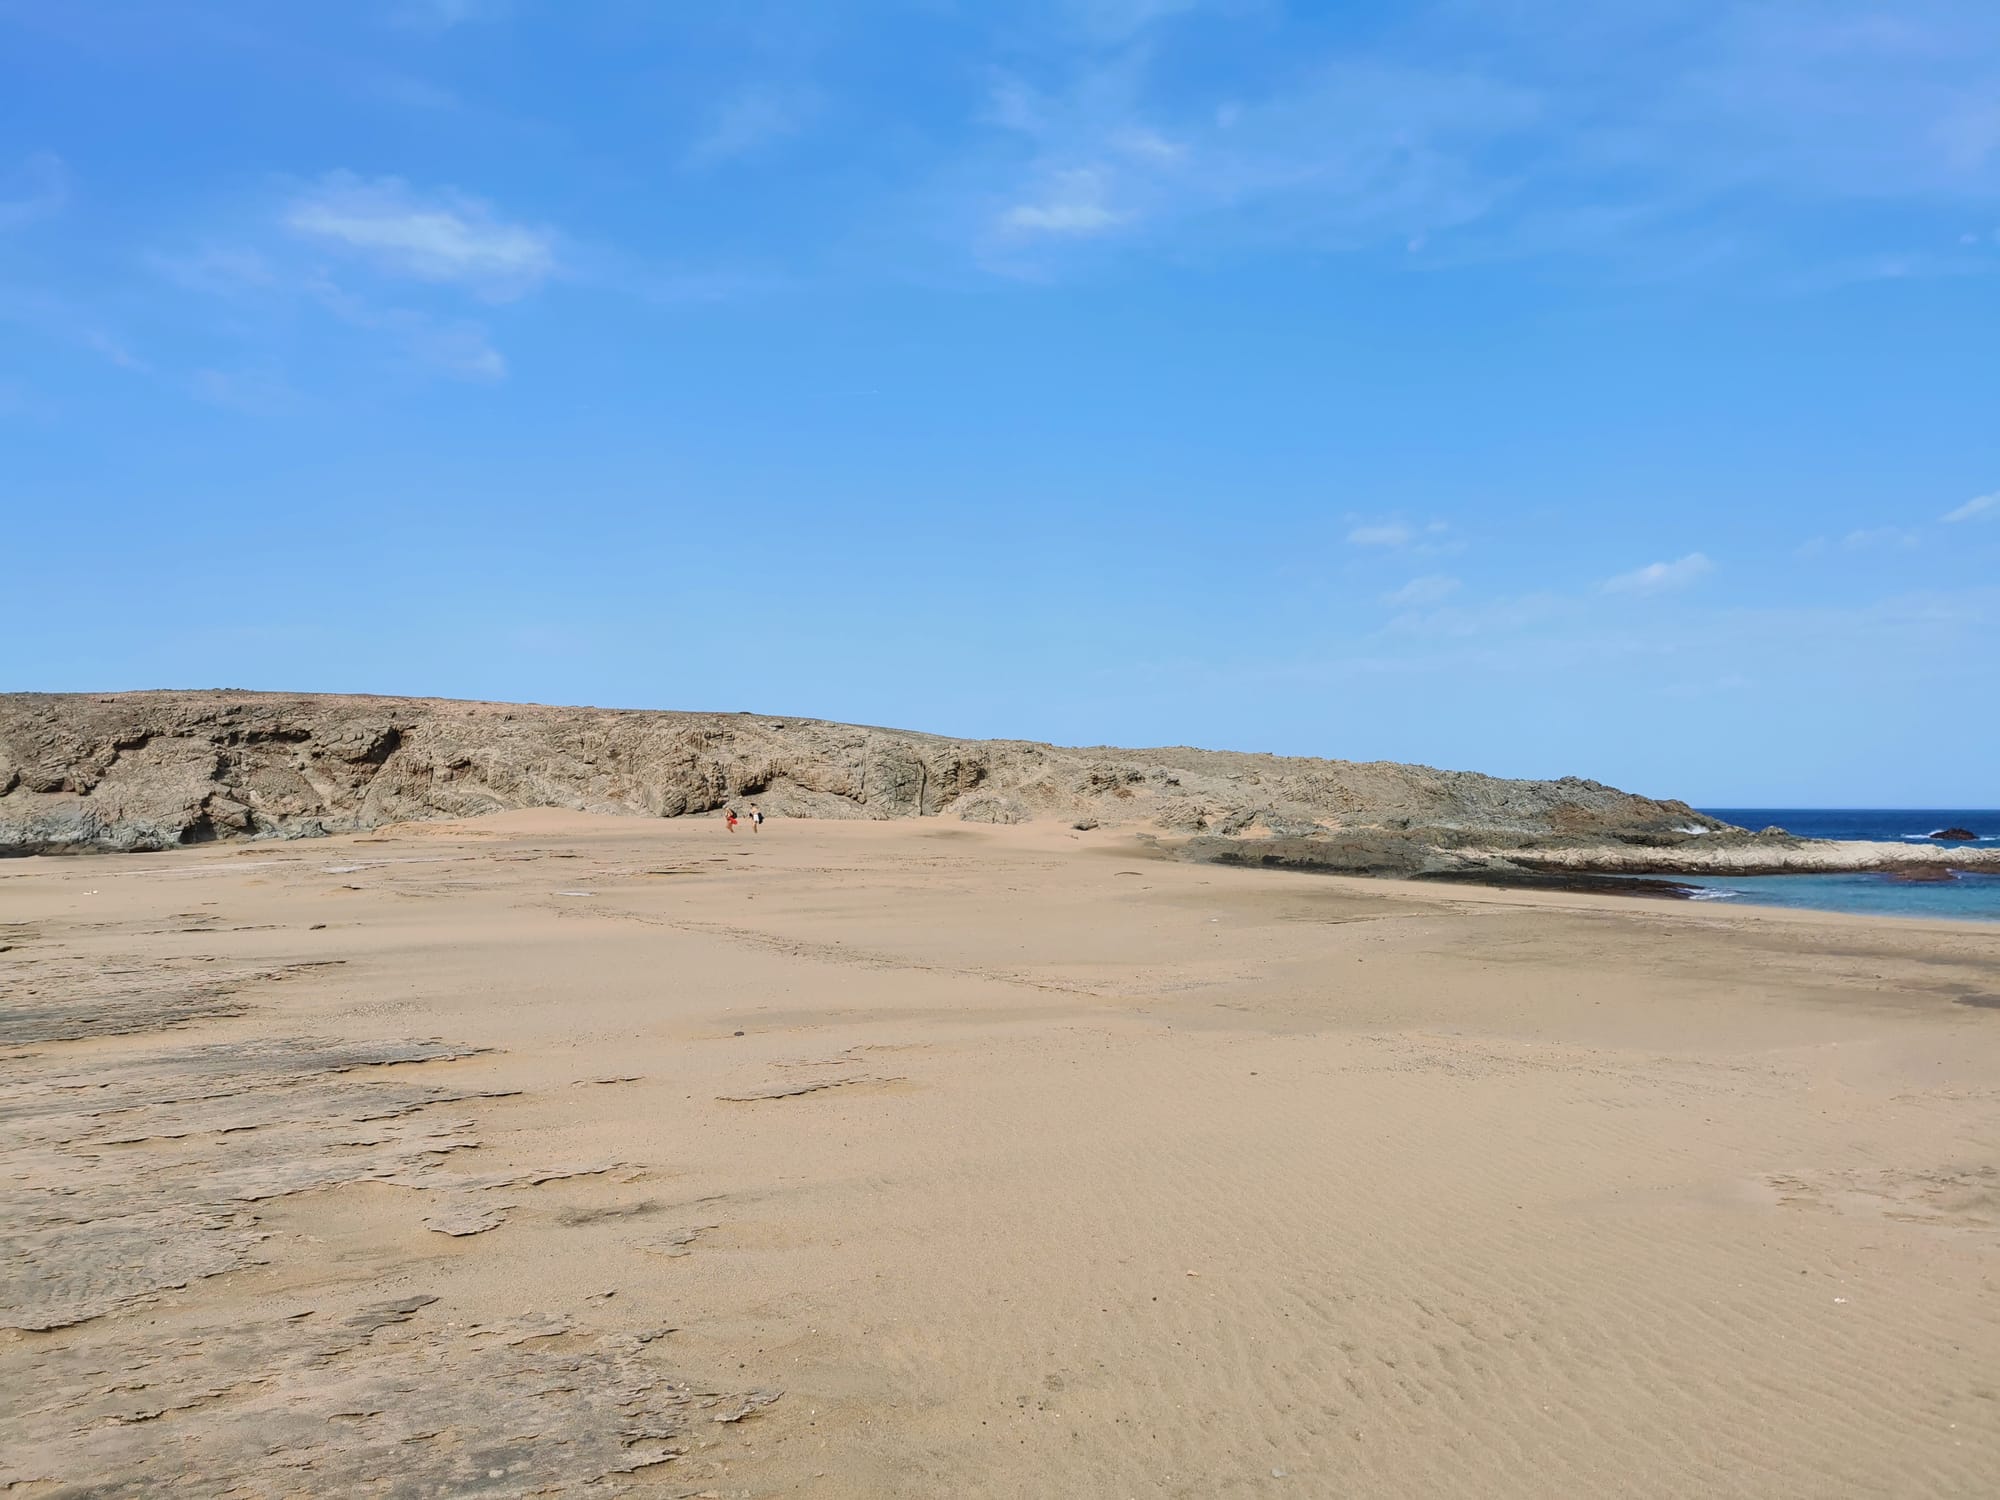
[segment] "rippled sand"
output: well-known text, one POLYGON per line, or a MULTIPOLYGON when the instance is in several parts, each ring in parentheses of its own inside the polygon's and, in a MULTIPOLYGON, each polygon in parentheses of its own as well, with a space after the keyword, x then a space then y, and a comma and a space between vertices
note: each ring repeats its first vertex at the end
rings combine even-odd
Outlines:
POLYGON ((0 864, 0 1207, 5 1207, 0 1480, 24 1493, 531 1493, 888 1496, 1988 1496, 2000 1467, 2000 931, 1395 884, 1160 863, 1112 834, 920 824, 782 823, 729 837, 719 824, 512 814, 324 841, 0 864))

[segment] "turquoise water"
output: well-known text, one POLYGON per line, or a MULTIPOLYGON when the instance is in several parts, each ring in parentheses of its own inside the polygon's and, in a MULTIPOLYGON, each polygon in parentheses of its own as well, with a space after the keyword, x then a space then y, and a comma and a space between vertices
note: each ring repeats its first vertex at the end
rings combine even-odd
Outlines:
POLYGON ((2000 921, 2000 876, 1960 874, 1950 882, 1904 883, 1885 876, 1865 873, 1832 875, 1720 876, 1674 876, 1676 883, 1701 888, 1695 899, 1728 900, 1748 904, 1884 915, 2000 921))
MULTIPOLYGON (((1912 916, 2000 922, 2000 875, 1957 872, 1949 882, 1909 882, 1878 874, 1674 877, 1678 883, 1698 888, 1697 899, 1893 916, 1912 916)), ((1729 822, 1754 829, 1775 824, 1803 837, 1873 840, 1948 847, 1991 848, 2000 843, 2000 809, 1702 809, 1729 822), (1951 827, 1965 828, 1977 836, 1971 843, 1934 841, 1927 834, 1951 827)))

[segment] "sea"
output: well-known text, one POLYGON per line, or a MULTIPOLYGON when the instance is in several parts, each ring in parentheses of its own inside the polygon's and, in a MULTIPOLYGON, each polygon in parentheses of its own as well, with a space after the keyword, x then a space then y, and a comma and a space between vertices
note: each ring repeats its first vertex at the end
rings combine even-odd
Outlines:
MULTIPOLYGON (((1675 876, 1676 882, 1697 888, 1695 899, 1882 915, 2000 921, 2000 874, 1958 871, 1949 881, 1909 882, 1874 873, 1755 876, 1675 876)), ((1775 825, 1801 837, 1904 843, 1919 846, 1990 848, 2000 845, 2000 809, 1905 809, 1702 808, 1706 814, 1754 831, 1775 825), (1962 828, 1976 835, 1972 841, 1938 840, 1931 835, 1948 828, 1962 828)))

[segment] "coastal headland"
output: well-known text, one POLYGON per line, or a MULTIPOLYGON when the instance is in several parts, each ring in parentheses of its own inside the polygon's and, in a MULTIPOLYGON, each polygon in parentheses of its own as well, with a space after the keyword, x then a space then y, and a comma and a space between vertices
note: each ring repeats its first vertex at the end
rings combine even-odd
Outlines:
MULTIPOLYGON (((443 776, 444 732, 395 718, 310 760, 322 726, 243 714, 238 746, 127 743, 90 787, 52 788, 14 734, 10 813, 138 793, 140 767, 188 766, 184 804, 146 803, 162 837, 191 808, 218 836, 157 852, 0 861, 0 1390, 0 1489, 26 1495, 1255 1496, 1985 1497, 2000 1461, 2000 929, 1224 866, 1169 857, 1158 807, 1221 801, 1180 762, 1082 758, 1180 777, 1126 826, 869 816, 884 763, 867 758, 868 801, 775 774, 759 790, 864 809, 729 834, 720 821, 538 808, 438 819, 450 789, 499 780, 497 760, 443 776), (255 823, 356 818, 320 839, 230 841, 225 790, 255 823), (283 811, 262 745, 307 758, 319 811, 283 811)), ((608 740, 580 797, 640 796, 626 741, 608 740)), ((1004 768, 953 798, 1031 794, 1004 768)), ((1273 770, 1247 795, 1285 817, 1273 770)), ((1219 782, 1258 763, 1208 759, 1219 782)))
POLYGON ((1024 741, 981 741, 769 715, 617 710, 353 696, 178 692, 0 695, 0 853, 160 850, 219 840, 311 837, 402 822, 536 807, 666 818, 703 814, 756 799, 773 817, 853 820, 924 819, 1002 826, 1049 819, 1077 829, 1127 829, 1181 858, 1344 873, 1489 879, 1501 883, 1575 884, 1596 874, 1791 873, 1886 869, 2000 868, 2000 850, 1833 843, 1733 828, 1680 802, 1638 796, 1585 779, 1515 780, 1421 766, 1173 748, 1069 748, 1024 741))

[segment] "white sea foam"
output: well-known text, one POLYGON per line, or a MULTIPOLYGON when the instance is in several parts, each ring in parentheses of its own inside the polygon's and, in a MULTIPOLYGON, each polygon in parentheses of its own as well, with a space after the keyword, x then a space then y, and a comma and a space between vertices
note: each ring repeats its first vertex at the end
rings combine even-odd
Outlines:
POLYGON ((1688 835, 1695 836, 1705 835, 1709 832, 1708 828, 1691 825, 1679 826, 1675 831, 1688 835))
POLYGON ((1735 899, 1742 893, 1732 890, 1710 889, 1700 889, 1689 892, 1688 899, 1695 901, 1719 901, 1735 899))

